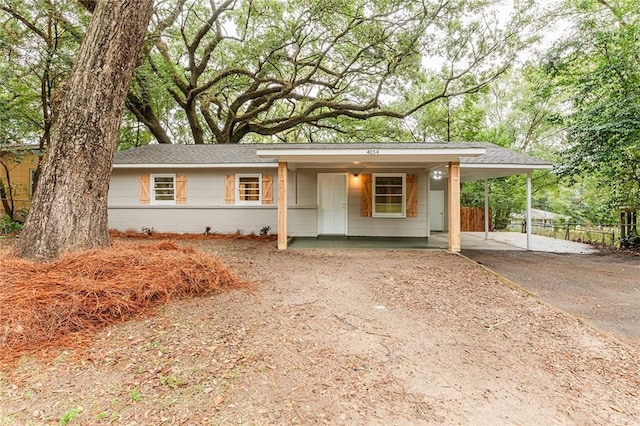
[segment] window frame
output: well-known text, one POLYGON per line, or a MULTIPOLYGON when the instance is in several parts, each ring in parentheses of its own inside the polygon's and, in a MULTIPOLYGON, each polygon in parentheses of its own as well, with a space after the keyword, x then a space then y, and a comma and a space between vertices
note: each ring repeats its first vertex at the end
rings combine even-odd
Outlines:
POLYGON ((171 205, 176 204, 176 199, 177 185, 176 174, 160 173, 162 174, 150 174, 150 203, 158 205, 171 205), (172 178, 173 182, 173 200, 156 200, 156 190, 155 179, 157 178, 172 178))
POLYGON ((371 201, 372 205, 371 207, 372 217, 383 218, 406 218, 406 200, 407 184, 406 173, 372 173, 371 194, 371 201), (398 213, 380 213, 376 212, 377 183, 377 177, 402 177, 402 189, 401 200, 402 211, 398 213))
POLYGON ((243 174, 236 173, 235 178, 235 205, 261 205, 263 197, 263 181, 261 173, 241 173, 243 174), (241 190, 240 181, 241 178, 257 178, 258 182, 258 200, 242 200, 241 194, 241 190))

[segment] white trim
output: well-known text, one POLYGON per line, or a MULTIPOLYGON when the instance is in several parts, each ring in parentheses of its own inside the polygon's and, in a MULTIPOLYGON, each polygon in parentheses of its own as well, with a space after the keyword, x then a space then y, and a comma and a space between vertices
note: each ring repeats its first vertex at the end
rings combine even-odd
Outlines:
POLYGON ((381 218, 406 218, 406 173, 373 173, 372 176, 371 200, 372 204, 372 217, 381 218), (402 177, 402 211, 400 214, 396 213, 377 213, 375 208, 376 204, 375 200, 376 196, 376 177, 402 177))
POLYGON ((160 169, 190 169, 231 168, 237 169, 238 168, 277 168, 277 162, 267 162, 265 163, 219 163, 197 164, 182 164, 178 163, 162 164, 147 163, 137 164, 133 164, 129 163, 125 164, 113 164, 113 168, 122 169, 151 169, 155 168, 160 169))
POLYGON ((531 212, 531 200, 532 190, 531 173, 526 173, 526 212, 525 216, 526 224, 526 247, 529 252, 531 249, 531 237, 532 233, 531 212))
POLYGON ((172 205, 176 204, 176 190, 177 192, 176 183, 176 174, 160 173, 162 174, 150 174, 150 186, 149 190, 150 198, 150 204, 157 205, 172 205), (173 179, 173 200, 156 200, 155 183, 155 178, 162 178, 165 177, 169 177, 173 179))
POLYGON ((489 240, 489 187, 488 180, 484 178, 484 230, 485 240, 489 240))
POLYGON ((499 164, 493 163, 494 164, 482 163, 465 163, 461 162, 460 165, 461 169, 467 168, 490 169, 531 169, 529 170, 538 169, 552 169, 554 165, 546 164, 515 164, 503 163, 499 164))
POLYGON ((429 149, 422 149, 418 148, 410 149, 391 149, 379 148, 357 149, 311 149, 261 149, 257 150, 257 156, 264 158, 278 158, 294 156, 299 157, 310 157, 313 159, 324 156, 330 157, 335 156, 362 156, 370 158, 375 158, 379 156, 433 156, 438 155, 457 156, 455 155, 473 157, 482 155, 486 153, 486 148, 459 148, 453 149, 449 148, 429 149))
POLYGON ((431 204, 430 206, 431 199, 430 198, 431 185, 431 181, 430 170, 426 168, 426 196, 425 194, 426 200, 426 235, 427 239, 431 237, 430 213, 431 204))
POLYGON ((262 203, 262 190, 263 192, 262 183, 262 174, 240 173, 235 173, 235 197, 236 201, 235 204, 242 206, 261 205, 262 203), (258 178, 258 200, 250 201, 242 201, 240 195, 240 178, 258 178))

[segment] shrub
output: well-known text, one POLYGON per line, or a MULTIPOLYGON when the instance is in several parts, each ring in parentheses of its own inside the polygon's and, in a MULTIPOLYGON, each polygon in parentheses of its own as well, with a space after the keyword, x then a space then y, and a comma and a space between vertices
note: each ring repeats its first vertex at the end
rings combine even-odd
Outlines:
POLYGON ((0 234, 10 234, 15 233, 23 229, 23 225, 19 222, 13 221, 8 215, 4 214, 0 218, 0 234))
POLYGON ((629 249, 638 250, 640 250, 640 236, 630 236, 620 240, 621 247, 629 249))

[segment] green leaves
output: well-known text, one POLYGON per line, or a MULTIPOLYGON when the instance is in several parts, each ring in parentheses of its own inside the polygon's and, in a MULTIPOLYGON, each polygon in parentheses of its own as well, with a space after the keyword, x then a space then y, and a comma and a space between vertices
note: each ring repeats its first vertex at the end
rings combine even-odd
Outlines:
POLYGON ((605 2, 610 7, 593 9, 580 22, 578 35, 567 43, 554 62, 553 70, 550 74, 557 90, 562 90, 567 94, 568 106, 560 117, 566 131, 567 146, 564 151, 562 168, 558 169, 563 176, 584 175, 598 176, 597 185, 609 189, 601 204, 640 205, 640 70, 638 66, 640 55, 640 22, 638 15, 625 12, 628 3, 623 1, 613 6, 605 2))

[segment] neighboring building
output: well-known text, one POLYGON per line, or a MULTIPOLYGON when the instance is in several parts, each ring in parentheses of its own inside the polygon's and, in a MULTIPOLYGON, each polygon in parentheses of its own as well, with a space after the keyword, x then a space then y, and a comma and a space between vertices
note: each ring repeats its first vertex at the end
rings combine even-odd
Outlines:
MULTIPOLYGON (((568 221, 572 218, 569 216, 556 213, 539 209, 531 208, 531 220, 536 221, 547 224, 552 224, 559 221, 568 221)), ((520 222, 525 219, 525 212, 520 212, 518 213, 513 213, 511 216, 513 221, 520 222)))
POLYGON ((152 228, 159 232, 202 233, 208 225, 218 233, 257 233, 268 225, 279 237, 279 248, 286 248, 288 236, 344 235, 349 236, 428 237, 434 231, 449 231, 450 250, 460 250, 460 182, 469 180, 486 179, 517 174, 530 174, 533 170, 551 168, 549 163, 487 143, 372 143, 368 144, 261 144, 209 145, 148 145, 116 153, 108 201, 110 228, 119 230, 152 228))
POLYGON ((26 219, 26 213, 30 207, 32 194, 33 181, 42 152, 37 145, 0 145, 0 214, 5 213, 10 215, 16 220, 22 220, 26 219))

